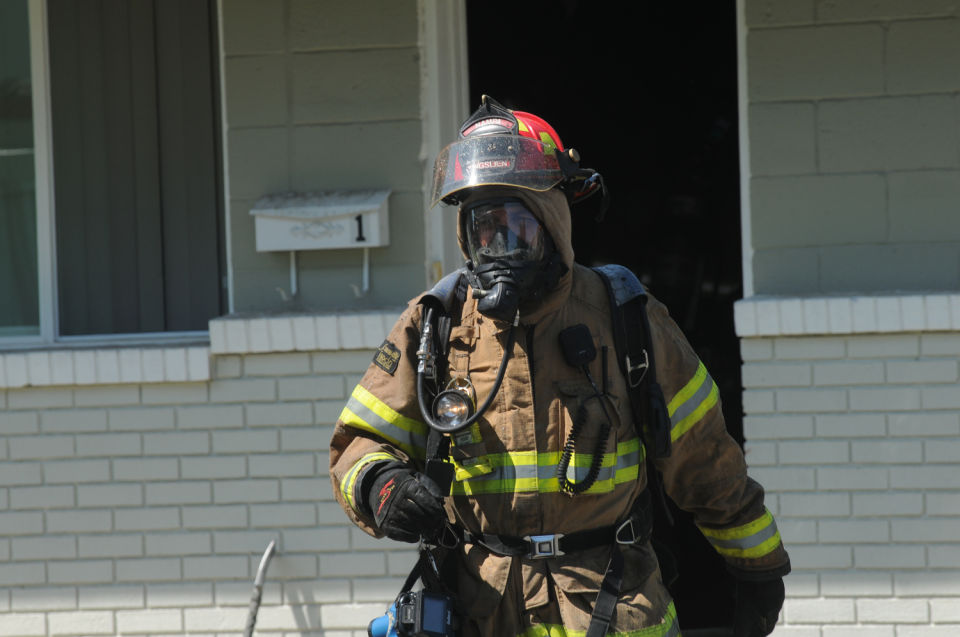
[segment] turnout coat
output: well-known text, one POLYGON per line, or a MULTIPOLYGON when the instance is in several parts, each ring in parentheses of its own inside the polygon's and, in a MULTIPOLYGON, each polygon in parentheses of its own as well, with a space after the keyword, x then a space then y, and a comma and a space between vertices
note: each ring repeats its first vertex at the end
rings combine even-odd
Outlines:
MULTIPOLYGON (((513 190, 543 222, 569 269, 557 285, 535 308, 523 308, 502 387, 487 413, 465 432, 453 434, 450 457, 456 472, 446 506, 450 522, 470 532, 515 537, 544 534, 566 534, 609 526, 625 521, 646 485, 645 447, 632 418, 626 382, 617 365, 607 292, 598 274, 573 262, 570 214, 564 195, 555 189, 545 193, 513 190), (561 492, 556 468, 573 422, 583 421, 567 474, 572 483, 585 478, 606 415, 583 371, 566 364, 558 339, 561 329, 578 324, 587 325, 597 348, 609 347, 609 387, 604 399, 611 420, 597 480, 586 492, 572 496, 561 492)), ((663 389, 670 417, 672 454, 656 461, 667 493, 681 509, 691 512, 702 533, 740 576, 762 579, 785 574, 790 565, 771 514, 763 505, 763 487, 748 477, 742 451, 725 430, 716 384, 662 304, 650 296, 648 310, 658 380, 663 389)), ((600 546, 545 559, 496 555, 481 544, 465 542, 450 552, 465 635, 553 637, 585 633, 612 547, 600 546)), ((335 495, 351 520, 369 534, 381 536, 371 516, 360 505, 363 472, 384 460, 398 460, 422 471, 428 430, 418 408, 415 378, 422 309, 414 298, 401 315, 344 408, 331 441, 330 469, 335 495)), ((649 542, 644 541, 623 547, 624 577, 610 632, 617 635, 679 635, 678 618, 649 542)), ((447 378, 469 377, 481 404, 493 387, 511 326, 480 315, 468 294, 451 329, 447 378)), ((601 355, 588 366, 598 385, 603 375, 601 355)))

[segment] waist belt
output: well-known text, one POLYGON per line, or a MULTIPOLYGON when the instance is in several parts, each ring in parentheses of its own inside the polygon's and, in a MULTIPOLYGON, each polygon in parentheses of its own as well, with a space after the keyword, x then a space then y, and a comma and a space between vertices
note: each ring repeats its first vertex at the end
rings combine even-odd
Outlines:
POLYGON ((552 558, 601 546, 628 545, 647 541, 651 535, 652 523, 649 514, 649 494, 645 490, 636 503, 630 516, 621 523, 604 527, 565 534, 544 534, 515 537, 492 534, 477 534, 463 530, 463 541, 481 545, 496 554, 504 556, 523 557, 530 559, 552 558))

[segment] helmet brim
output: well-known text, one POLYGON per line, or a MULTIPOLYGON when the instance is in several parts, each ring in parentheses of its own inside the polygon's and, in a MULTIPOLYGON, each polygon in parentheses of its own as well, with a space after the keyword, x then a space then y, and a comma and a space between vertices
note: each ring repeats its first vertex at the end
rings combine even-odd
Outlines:
POLYGON ((506 186, 541 192, 547 191, 561 183, 565 178, 557 159, 555 147, 529 138, 513 135, 482 135, 462 139, 447 146, 439 154, 435 162, 431 198, 431 207, 442 201, 446 203, 457 203, 459 192, 482 186, 506 186))

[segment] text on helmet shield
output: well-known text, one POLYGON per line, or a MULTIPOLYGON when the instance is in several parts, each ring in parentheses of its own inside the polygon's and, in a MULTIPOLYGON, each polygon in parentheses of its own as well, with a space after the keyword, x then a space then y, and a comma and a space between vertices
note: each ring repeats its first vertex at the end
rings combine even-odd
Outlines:
POLYGON ((491 159, 487 160, 476 160, 471 166, 472 169, 476 171, 484 170, 499 169, 503 168, 508 169, 512 169, 512 161, 509 159, 491 159))

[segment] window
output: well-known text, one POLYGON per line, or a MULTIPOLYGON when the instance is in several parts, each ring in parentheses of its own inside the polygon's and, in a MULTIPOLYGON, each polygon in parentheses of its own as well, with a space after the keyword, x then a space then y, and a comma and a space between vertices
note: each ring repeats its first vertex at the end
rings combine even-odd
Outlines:
POLYGON ((27 5, 25 1, 0 2, 0 300, 0 337, 39 335, 39 316, 36 219, 35 206, 34 148, 29 29, 27 5))
POLYGON ((0 104, 0 145, 9 156, 0 155, 0 242, 18 242, 21 251, 0 255, 0 292, 14 299, 0 314, 0 337, 31 334, 55 341, 80 336, 203 331, 224 305, 222 230, 216 24, 212 0, 46 0, 16 0, 0 3, 0 38, 5 49, 0 71, 5 77, 0 104), (30 101, 30 46, 27 35, 45 40, 47 60, 33 60, 33 78, 42 77, 49 84, 49 99, 30 101), (50 143, 33 151, 33 138, 20 131, 42 130, 48 125, 50 143), (34 157, 38 166, 50 166, 51 178, 35 178, 34 157), (49 211, 37 203, 45 189, 52 195, 49 211), (45 217, 52 231, 43 234, 45 217))

